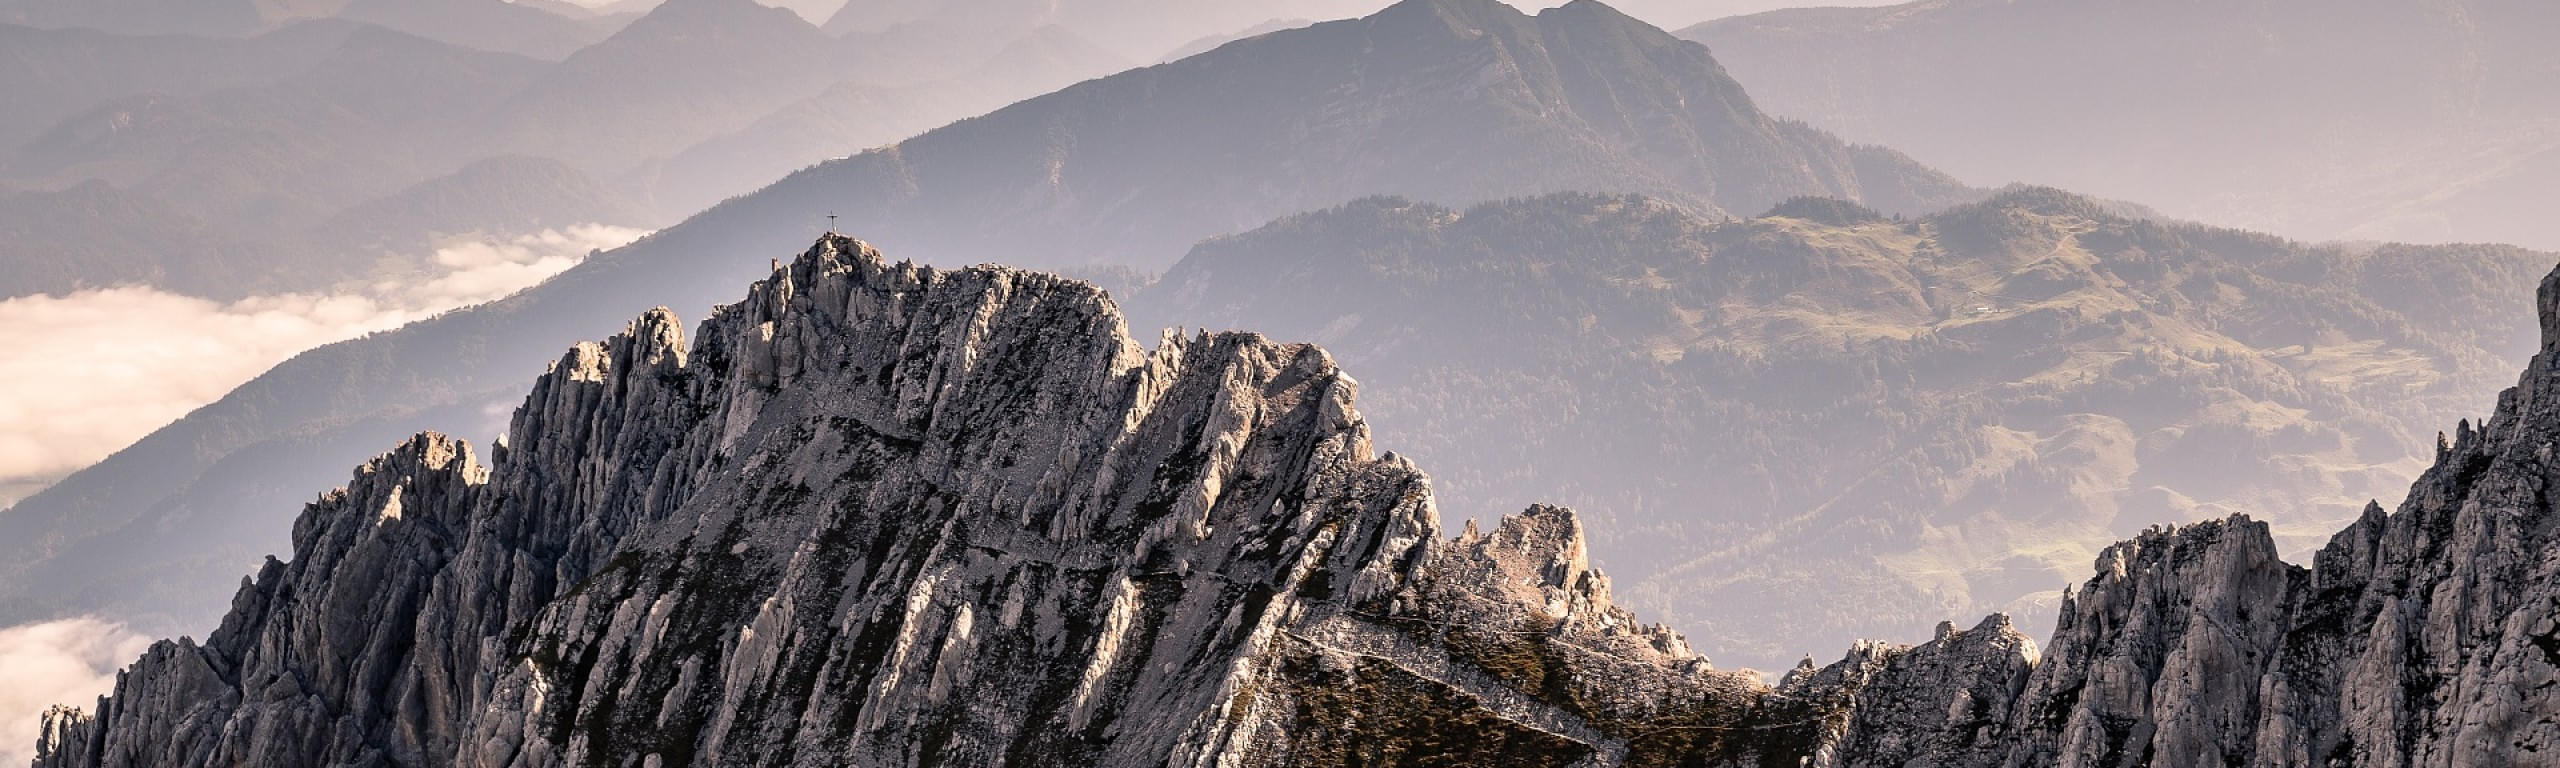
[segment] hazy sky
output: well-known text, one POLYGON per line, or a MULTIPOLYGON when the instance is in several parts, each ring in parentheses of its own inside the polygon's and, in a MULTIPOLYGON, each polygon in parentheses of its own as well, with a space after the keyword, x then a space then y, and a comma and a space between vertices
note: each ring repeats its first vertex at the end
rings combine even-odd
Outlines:
MULTIPOLYGON (((1659 26, 1673 30, 1716 18, 1794 7, 1823 6, 1854 6, 1865 7, 1897 4, 1905 0, 1833 0, 1826 2, 1792 2, 1788 0, 1617 0, 1609 4, 1629 14, 1659 26)), ((1551 5, 1556 3, 1513 0, 1514 5, 1529 7, 1551 5)))
MULTIPOLYGON (((1604 0, 1614 7, 1666 29, 1676 29, 1711 19, 1792 7, 1821 6, 1871 6, 1892 5, 1906 0, 1830 0, 1826 2, 1796 2, 1789 0, 1604 0)), ((767 5, 792 9, 813 23, 823 24, 846 0, 759 0, 767 5)), ((1505 0, 1528 11, 1560 4, 1559 0, 1505 0)), ((1294 12, 1286 3, 1274 4, 1273 18, 1296 18, 1307 14, 1294 12)), ((615 4, 617 0, 572 0, 593 7, 615 4)), ((1376 4, 1382 7, 1389 3, 1383 1, 1376 4)), ((1246 0, 1258 3, 1266 0, 1246 0)))

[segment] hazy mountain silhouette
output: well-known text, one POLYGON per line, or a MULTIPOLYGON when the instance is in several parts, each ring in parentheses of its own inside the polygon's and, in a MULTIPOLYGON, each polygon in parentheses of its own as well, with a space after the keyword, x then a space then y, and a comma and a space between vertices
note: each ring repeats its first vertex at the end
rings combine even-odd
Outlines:
POLYGON ((558 0, 0 0, 0 23, 52 29, 86 29, 120 34, 213 37, 251 37, 309 20, 333 17, 385 27, 462 46, 556 59, 608 35, 619 23, 600 12, 558 0))
POLYGON ((71 606, 192 622, 214 611, 229 574, 283 542, 275 521, 310 489, 334 482, 324 463, 251 457, 256 445, 281 445, 280 453, 378 444, 420 427, 429 408, 468 414, 515 399, 514 388, 568 343, 620 325, 633 306, 668 305, 695 316, 765 270, 767 255, 799 248, 831 209, 847 215, 846 231, 878 232, 905 252, 955 264, 1001 256, 1064 264, 1110 261, 1170 264, 1196 239, 1263 225, 1268 219, 1383 190, 1474 200, 1588 187, 1656 193, 1699 211, 1750 210, 1799 193, 1865 194, 1873 204, 1912 211, 1977 194, 1887 151, 1850 148, 1816 131, 1764 117, 1701 49, 1588 1, 1530 17, 1491 0, 1413 0, 1371 17, 1264 35, 1183 61, 1092 81, 873 152, 804 170, 500 302, 304 354, 128 449, 0 513, 0 622, 48 614, 71 606), (203 578, 61 557, 120 529, 219 566, 203 578))
POLYGON ((584 22, 558 12, 511 0, 352 0, 335 16, 347 20, 372 24, 447 43, 484 50, 511 53, 555 61, 602 40, 615 31, 611 26, 584 22))
POLYGON ((13 147, 78 114, 113 100, 151 93, 166 94, 193 93, 267 83, 305 70, 333 53, 357 27, 340 23, 300 24, 251 39, 227 39, 181 35, 119 35, 84 29, 44 29, 0 24, 0 67, 0 91, 10 97, 10 109, 0 111, 0 147, 13 147))
POLYGON ((357 204, 337 213, 314 229, 324 246, 361 252, 396 252, 413 244, 406 241, 419 233, 508 233, 533 232, 595 222, 636 222, 650 219, 638 203, 619 191, 560 161, 527 156, 497 156, 477 161, 449 175, 424 181, 390 195, 357 204))
POLYGON ((339 0, 104 0, 0 0, 0 22, 48 28, 82 28, 130 34, 184 34, 226 36, 244 36, 266 31, 285 21, 325 15, 339 0))
POLYGON ((290 227, 314 224, 350 199, 374 198, 460 166, 455 158, 479 150, 472 127, 481 115, 543 73, 536 60, 463 48, 372 27, 359 27, 313 66, 269 84, 199 94, 149 95, 118 100, 71 118, 18 148, 7 167, 8 177, 33 185, 93 178, 155 194, 204 217, 234 218, 290 227))
POLYGON ((1529 15, 1494 0, 1415 0, 1361 19, 1325 23, 1237 42, 1195 57, 1090 82, 794 176, 766 192, 845 211, 849 227, 892 247, 958 261, 1039 256, 1044 266, 1084 263, 1169 264, 1193 241, 1359 195, 1386 192, 1462 201, 1570 190, 1641 191, 1703 211, 1753 211, 1802 193, 1851 197, 1888 210, 1921 211, 1967 199, 1971 191, 1888 150, 1848 146, 1823 133, 1762 114, 1705 51, 1590 1, 1529 15))
POLYGON ((820 92, 838 79, 833 40, 791 12, 745 0, 669 0, 604 41, 574 54, 511 101, 496 131, 500 143, 515 152, 557 158, 594 171, 629 166, 647 158, 674 153, 696 139, 741 129, 765 114, 820 92))
POLYGON ((749 192, 802 167, 904 139, 945 124, 951 116, 979 114, 1089 78, 1113 73, 1132 66, 1058 27, 1044 27, 990 53, 973 68, 943 73, 949 62, 932 68, 902 70, 905 77, 932 77, 931 81, 908 85, 882 84, 870 63, 901 54, 857 44, 853 53, 857 61, 850 69, 858 79, 839 82, 819 94, 780 109, 739 130, 692 145, 661 164, 644 167, 645 178, 634 183, 655 191, 655 209, 673 217, 700 210, 728 197, 749 192))
POLYGON ((1705 23, 1681 34, 1705 42, 1773 113, 1802 118, 1856 140, 1885 143, 1976 183, 2026 181, 2139 200, 2173 214, 2309 238, 2496 241, 2560 248, 2560 218, 2516 213, 2553 206, 2560 183, 2560 57, 2546 39, 2560 24, 2560 5, 2535 0, 2152 2, 2133 0, 1933 0, 1884 8, 1788 10, 1705 23))
POLYGON ((238 285, 232 273, 261 271, 252 265, 268 255, 246 234, 227 230, 186 214, 157 199, 119 189, 100 181, 91 181, 60 190, 0 191, 0 284, 35 292, 61 293, 85 287, 102 287, 123 283, 238 285))
POLYGON ((187 227, 207 222, 239 235, 234 244, 257 255, 225 261, 218 270, 136 273, 84 255, 92 249, 82 232, 50 227, 11 246, 57 279, 24 282, 0 279, 0 295, 11 296, 136 279, 194 295, 228 297, 264 290, 308 290, 367 275, 385 248, 417 258, 433 234, 512 233, 511 222, 568 222, 587 212, 608 211, 619 217, 604 223, 642 224, 644 212, 629 203, 608 202, 592 180, 561 186, 559 168, 515 177, 470 170, 496 152, 486 139, 488 115, 554 65, 518 56, 474 50, 374 27, 330 20, 306 23, 237 44, 178 38, 117 38, 83 30, 23 31, 50 60, 29 70, 46 71, 131 50, 149 59, 126 72, 83 79, 104 84, 81 109, 76 94, 49 99, 43 111, 71 113, 0 153, 0 182, 29 189, 62 189, 103 183, 167 211, 129 220, 125 236, 170 243, 198 243, 187 227), (357 203, 409 194, 413 187, 460 175, 473 185, 491 219, 456 217, 457 209, 349 213, 357 203), (160 90, 161 74, 194 68, 182 56, 153 52, 163 42, 178 51, 211 50, 216 75, 195 81, 215 88, 160 90), (360 230, 365 248, 348 250, 342 235, 360 230), (349 226, 348 215, 372 217, 349 226))
POLYGON ((1207 52, 1228 43, 1277 31, 1308 26, 1316 22, 1302 18, 1280 19, 1276 18, 1236 31, 1207 35, 1179 46, 1162 58, 1161 62, 1170 62, 1207 52))
POLYGON ((1213 35, 1231 34, 1277 18, 1337 19, 1371 14, 1388 5, 1387 0, 1287 0, 1283 2, 1169 2, 1157 0, 849 0, 824 23, 828 32, 844 37, 886 32, 909 34, 928 30, 959 31, 1009 38, 1040 26, 1059 25, 1126 59, 1143 62, 1164 60, 1188 43, 1213 35))
POLYGON ((29 231, 76 239, 11 243, 28 261, 0 277, 0 297, 141 279, 184 293, 228 297, 269 289, 312 290, 378 272, 386 254, 416 259, 441 236, 470 233, 501 236, 600 214, 616 225, 652 227, 815 162, 875 146, 1126 65, 1055 27, 985 43, 985 53, 914 50, 942 62, 933 80, 910 80, 875 66, 893 53, 825 36, 793 13, 741 0, 686 0, 662 5, 626 25, 489 0, 439 0, 432 4, 358 1, 331 18, 303 21, 247 39, 116 35, 88 29, 1 27, 0 92, 23 98, 0 114, 0 185, 54 192, 97 181, 173 215, 128 217, 128 233, 145 240, 199 241, 187 227, 214 223, 260 254, 204 271, 93 258, 94 246, 57 227, 29 231), (433 210, 398 210, 411 201, 433 210))
POLYGON ((2314 545, 2368 501, 2398 493, 2429 459, 2432 429, 2485 411, 2507 370, 2534 350, 2533 285, 2555 256, 2500 247, 2313 247, 2241 232, 2121 218, 2086 198, 2030 188, 1929 217, 1898 221, 1838 200, 1793 200, 1768 217, 1719 225, 1642 198, 1566 194, 1457 210, 1393 199, 1368 199, 1206 243, 1128 304, 1137 328, 1179 323, 1320 342, 1361 376, 1368 417, 1434 473, 1443 513, 1491 520, 1524 500, 1571 505, 1594 519, 1595 547, 1623 598, 1719 650, 1719 662, 1778 668, 1803 649, 1919 633, 1946 616, 2001 610, 2041 623, 2053 590, 2082 574, 2100 548, 2149 525, 2249 512, 2296 550, 2314 545))

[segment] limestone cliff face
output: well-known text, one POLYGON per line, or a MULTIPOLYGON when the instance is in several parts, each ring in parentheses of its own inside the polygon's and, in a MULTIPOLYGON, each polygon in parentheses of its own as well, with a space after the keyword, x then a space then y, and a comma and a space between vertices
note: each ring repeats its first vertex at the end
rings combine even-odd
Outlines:
POLYGON ((988 765, 1631 764, 1788 762, 1817 738, 1821 711, 1698 660, 1678 637, 1613 607, 1570 512, 1539 507, 1486 533, 1441 539, 1425 476, 1397 456, 1375 456, 1352 402, 1356 386, 1321 350, 1238 334, 1166 337, 1152 352, 1129 339, 1110 300, 1085 284, 997 267, 949 271, 886 262, 860 242, 831 237, 707 321, 689 350, 674 317, 653 311, 611 341, 575 348, 539 379, 501 444, 487 451, 427 434, 372 462, 301 515, 293 562, 271 562, 241 590, 228 619, 204 644, 163 643, 134 665, 93 714, 56 717, 37 761, 44 766, 363 765, 988 765))
MULTIPOLYGON (((1402 458, 1374 454, 1348 378, 1321 350, 1239 334, 1165 337, 1152 351, 1132 341, 1103 293, 1076 281, 994 267, 947 271, 887 262, 862 243, 831 236, 704 323, 690 348, 671 314, 652 311, 611 341, 574 348, 535 383, 503 443, 486 451, 432 433, 408 441, 308 507, 295 527, 296 558, 266 563, 207 641, 156 645, 90 713, 62 710, 47 723, 38 766, 1235 766, 2440 766, 2551 765, 2560 755, 2560 567, 2546 487, 2560 415, 2552 341, 2486 427, 2460 429, 2398 514, 2372 509, 2304 570, 2280 562, 2263 527, 2242 518, 2150 533, 2105 552, 2096 577, 2071 593, 2047 653, 1997 616, 1912 647, 1862 643, 1836 664, 1801 667, 1776 686, 1713 668, 1677 635, 1614 606, 1571 512, 1545 506, 1443 539, 1426 477, 1402 458)), ((2544 285, 2545 327, 2560 327, 2553 285, 2544 285)))

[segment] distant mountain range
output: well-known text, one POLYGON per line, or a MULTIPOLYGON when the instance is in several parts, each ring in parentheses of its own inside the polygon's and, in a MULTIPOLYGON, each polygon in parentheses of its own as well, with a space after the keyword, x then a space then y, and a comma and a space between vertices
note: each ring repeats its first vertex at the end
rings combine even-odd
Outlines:
POLYGON ((370 24, 453 45, 556 61, 608 38, 636 16, 565 16, 563 10, 520 1, 462 0, 351 0, 335 14, 336 18, 370 24))
POLYGON ((956 261, 1032 258, 1038 267, 1099 263, 1161 269, 1201 238, 1247 229, 1275 217, 1381 191, 1459 202, 1575 190, 1644 192, 1704 213, 1760 210, 1794 195, 1826 195, 1860 200, 1884 210, 1920 212, 1975 198, 1976 192, 1886 149, 1847 145, 1821 132, 1763 114, 1704 50, 1591 1, 1528 15, 1494 0, 1414 0, 1360 19, 1330 22, 1242 40, 1194 57, 1082 84, 788 178, 758 195, 765 206, 792 199, 846 213, 845 226, 885 244, 956 261))
POLYGON ((2560 249, 2560 219, 2545 214, 2560 198, 2560 54, 2546 40, 2560 25, 2560 4, 2531 0, 2247 0, 2243 2, 2153 2, 2146 0, 1930 0, 1880 8, 1787 10, 1704 23, 1680 34, 1707 44, 1773 113, 1807 120, 1851 139, 1891 145, 1974 183, 2029 182, 2142 201, 2177 216, 2313 239, 2503 242, 2560 249))
POLYGON ((1170 265, 1195 242, 1384 189, 1465 201, 1593 188, 1658 195, 1701 216, 1748 210, 1805 193, 1862 197, 1874 205, 1915 212, 1980 195, 1886 150, 1850 147, 1814 130, 1763 116, 1700 48, 1590 2, 1531 17, 1492 0, 1411 0, 1370 17, 1262 35, 1189 59, 1088 82, 905 142, 801 171, 504 301, 303 355, 119 454, 0 515, 0 623, 86 605, 173 630, 207 614, 239 563, 284 546, 270 522, 310 489, 333 481, 319 457, 364 450, 429 424, 477 423, 564 344, 615 324, 635 303, 701 311, 765 269, 764 253, 795 248, 831 210, 845 215, 843 226, 957 263, 1005 256, 1052 264, 1170 265), (85 553, 98 546, 187 554, 194 566, 127 568, 85 553))
MULTIPOLYGON (((33 192, 58 192, 97 182, 166 210, 114 220, 114 227, 148 239, 187 240, 186 222, 215 222, 260 255, 162 287, 213 298, 276 290, 312 290, 373 273, 388 256, 419 258, 439 235, 514 235, 528 221, 571 223, 580 215, 611 214, 610 225, 661 225, 819 160, 847 155, 1127 65, 1054 27, 984 41, 984 50, 896 50, 828 36, 792 13, 743 0, 676 0, 635 18, 581 18, 497 0, 439 0, 433 4, 361 0, 326 12, 280 17, 237 38, 1 25, 0 89, 14 104, 0 119, 0 184, 33 192), (454 195, 456 181, 485 184, 474 193, 506 204, 503 216, 378 217, 392 201, 454 195), (546 164, 515 187, 493 165, 546 164), (933 67, 897 66, 900 55, 929 53, 933 67), (352 226, 367 232, 359 243, 343 237, 352 226)), ((83 242, 19 237, 7 245, 19 266, 0 274, 0 296, 65 291, 178 273, 128 269, 83 258, 83 242)))
POLYGON ((2272 523, 2279 541, 2297 552, 2317 544, 2373 499, 2397 495, 2428 460, 2436 428, 2483 412, 2502 376, 2535 348, 2532 286, 2559 256, 2501 247, 2313 247, 2249 233, 2124 218, 2083 197, 2022 188, 1932 216, 1900 220, 1836 200, 1797 199, 1753 220, 1722 225, 1640 197, 1565 195, 1453 208, 1371 198, 1206 243, 1128 303, 1136 327, 1247 328, 1322 344, 1361 374, 1366 413, 1407 454, 1434 467, 1443 513, 1487 520, 1527 501, 1570 505, 1594 520, 1594 546, 1628 605, 1713 641, 1719 661, 1775 669, 1803 651, 1858 637, 1913 636, 1944 617, 2007 610, 2041 636, 2055 590, 2084 571, 2100 547, 2149 526, 2247 513, 2272 523))
MULTIPOLYGON (((808 183, 838 185, 829 203, 895 245, 912 230, 954 231, 952 216, 1000 215, 1033 231, 988 231, 984 243, 915 243, 962 259, 1006 257, 1053 234, 1031 218, 1085 219, 1116 248, 1050 261, 1163 268, 1194 240, 1369 193, 1455 201, 1573 189, 1642 192, 1703 211, 1753 212, 1797 193, 1853 198, 1885 210, 1915 212, 1966 199, 1965 187, 1890 151, 1850 145, 1761 111, 1706 53, 1592 1, 1533 18, 1496 3, 1406 4, 1356 23, 1283 22, 1374 10, 1374 0, 1308 0, 1280 5, 1119 0, 1061 4, 853 2, 814 25, 807 14, 743 0, 686 0, 600 8, 493 0, 317 0, 172 3, 165 0, 0 0, 0 38, 13 53, 1 62, 0 187, 57 192, 95 181, 166 210, 114 224, 149 239, 183 240, 191 221, 236 233, 260 256, 167 288, 221 299, 274 290, 318 290, 423 256, 439 237, 521 235, 514 227, 609 210, 618 225, 655 228, 817 162, 857 154, 1032 96, 1177 53, 1182 59, 990 122, 859 158, 808 183), (352 249, 344 221, 499 161, 557 162, 526 186, 482 190, 512 206, 504 219, 378 220, 352 249), (1337 152, 1304 168, 1270 164, 1318 144, 1337 152), (1199 190, 1210 176, 1269 188, 1199 190), (1139 216, 1165 221, 1158 232, 1132 230, 1139 216), (1460 139, 1424 144, 1416 136, 1447 132, 1460 139)), ((8 246, 29 266, 7 271, 38 282, 0 282, 0 297, 66 291, 173 273, 90 264, 79 242, 22 239, 8 246)))
POLYGON ((324 16, 345 4, 345 0, 6 0, 0 3, 0 22, 51 28, 69 27, 95 29, 129 34, 235 36, 251 35, 294 20, 324 16))
POLYGON ((1237 33, 1277 19, 1334 19, 1369 15, 1390 4, 1387 0, 1282 0, 1275 2, 1128 0, 848 0, 825 21, 825 29, 840 36, 965 34, 980 37, 1009 38, 1042 26, 1057 26, 1090 40, 1119 57, 1138 62, 1160 61, 1203 36, 1237 33))
POLYGON ((60 190, 0 191, 0 264, 0 285, 70 286, 88 283, 224 284, 237 272, 262 270, 261 260, 271 255, 267 249, 254 246, 255 238, 175 210, 161 200, 126 192, 102 182, 91 181, 60 190))
MULTIPOLYGON (((207 639, 154 642, 93 705, 48 709, 33 741, 33 768, 788 765, 1080 767, 1941 768, 2263 765, 2530 767, 2560 735, 2560 515, 2547 493, 2560 426, 2560 306, 2543 305, 2540 351, 2486 422, 2459 422, 2395 513, 2369 504, 2303 567, 2281 561, 2266 526, 2243 516, 2152 529, 2103 549, 2054 610, 2056 629, 2042 648, 2004 615, 1941 624, 1920 644, 1859 640, 1828 665, 1805 658, 1774 683, 1701 657, 1679 633, 1616 604, 1574 511, 1542 504, 1445 537, 1432 478, 1361 415, 1362 386, 1323 348, 1240 331, 1164 337, 1152 350, 1130 335, 1110 297, 1087 283, 996 265, 936 270, 831 233, 688 332, 667 309, 646 311, 610 338, 571 346, 520 400, 505 437, 486 447, 431 431, 396 442, 294 517, 292 560, 265 559, 207 639)), ((1871 220, 1834 201, 1790 206, 1790 220, 1871 220)), ((1832 606, 1802 594, 1765 618, 1832 606)))
MULTIPOLYGON (((1765 113, 1707 50, 1588 0, 1530 15, 1492 0, 1407 0, 1370 16, 1252 35, 1191 57, 1097 79, 797 172, 506 300, 304 354, 104 462, 0 513, 0 623, 96 609, 167 632, 203 623, 243 565, 286 545, 278 521, 345 462, 427 427, 495 434, 519 384, 572 344, 654 303, 697 316, 841 213, 841 228, 946 264, 1000 260, 1109 276, 1141 325, 1248 326, 1326 342, 1370 372, 1372 412, 1443 469, 1450 508, 1476 514, 1541 499, 1573 503, 1609 520, 1598 550, 1630 600, 1708 636, 1736 662, 1768 665, 1823 638, 1902 635, 1945 614, 2041 599, 2109 540, 2142 524, 2244 509, 2268 513, 2286 542, 2302 545, 2421 468, 2428 429, 2485 405, 2491 385, 2532 347, 2520 307, 2551 255, 2500 247, 2319 246, 2126 214, 2124 207, 2039 188, 1991 194, 1900 155, 1765 113), (1816 609, 1770 612, 1772 601, 1820 600, 1816 609)), ((607 215, 746 183, 766 142, 797 152, 917 125, 910 109, 963 109, 979 92, 933 84, 1005 79, 1006 61, 1107 61, 1111 51, 1063 25, 1040 28, 981 67, 927 66, 896 86, 780 70, 898 59, 897 30, 829 36, 790 14, 738 0, 675 0, 559 64, 362 29, 447 66, 524 78, 514 91, 441 95, 513 130, 449 170, 393 152, 417 177, 334 212, 312 203, 308 231, 347 244, 540 206, 505 202, 519 188, 607 215), (690 133, 728 132, 690 145, 629 128, 650 102, 690 133), (590 115, 614 115, 585 145, 555 131, 590 115)), ((141 219, 168 202, 156 180, 260 178, 175 159, 55 205, 141 219)), ((196 116, 302 96, 246 74, 220 98, 171 99, 196 116)), ((307 71, 343 49, 313 45, 303 59, 224 59, 217 72, 307 71)), ((235 252, 217 218, 189 213, 208 259, 235 252)), ((151 144, 95 159, 99 173, 153 157, 151 144)), ((359 88, 348 105, 433 112, 431 104, 368 102, 359 88)), ((268 34, 316 35, 345 22, 323 20, 268 34)))
POLYGON ((0 68, 19 70, 4 79, 81 84, 87 91, 48 99, 0 124, 0 134, 25 137, 0 146, 0 182, 37 191, 102 186, 131 199, 152 201, 153 210, 96 223, 138 239, 188 243, 189 221, 228 231, 245 255, 218 270, 164 280, 86 258, 82 231, 48 231, 49 236, 15 238, 5 247, 46 280, 0 282, 0 296, 59 291, 137 281, 192 295, 226 298, 261 292, 317 289, 370 275, 385 256, 424 257, 438 235, 520 233, 526 225, 582 223, 587 215, 612 215, 601 223, 636 225, 652 220, 635 196, 606 187, 587 171, 504 151, 485 142, 479 120, 554 65, 517 56, 470 50, 369 26, 323 19, 243 41, 206 41, 181 37, 119 37, 78 30, 5 29, 0 34, 28 39, 35 54, 0 68), (478 185, 470 195, 509 203, 498 215, 454 217, 445 211, 405 211, 351 224, 340 221, 368 210, 380 215, 392 201, 457 192, 456 183, 478 185), (200 88, 172 89, 168 72, 205 69, 200 88), (122 62, 103 71, 61 75, 61 70, 104 58, 122 62), (493 168, 546 164, 526 179, 493 168), (375 236, 354 243, 340 236, 353 227, 375 236))

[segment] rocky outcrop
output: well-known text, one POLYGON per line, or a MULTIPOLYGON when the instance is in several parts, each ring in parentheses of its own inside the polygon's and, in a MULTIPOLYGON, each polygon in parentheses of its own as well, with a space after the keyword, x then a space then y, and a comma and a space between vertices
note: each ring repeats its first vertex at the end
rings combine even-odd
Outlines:
POLYGON ((1151 351, 1131 341, 1109 299, 1083 283, 996 267, 949 271, 886 262, 866 245, 832 236, 706 322, 689 349, 673 316, 652 311, 611 341, 574 348, 538 380, 501 443, 484 452, 447 436, 422 435, 368 465, 301 515, 292 563, 272 561, 242 588, 227 620, 205 643, 163 643, 134 665, 92 715, 62 714, 49 724, 39 765, 950 765, 1667 764, 1703 754, 1715 765, 1759 764, 1809 749, 1824 710, 1705 664, 1677 636, 1614 607, 1569 511, 1538 507, 1487 532, 1441 539, 1426 477, 1400 457, 1375 455, 1352 403, 1357 386, 1320 350, 1241 334, 1168 336, 1151 351))
MULTIPOLYGON (((994 266, 948 271, 887 262, 866 245, 832 235, 704 323, 690 348, 671 314, 652 311, 611 341, 574 348, 537 381, 503 441, 486 452, 432 433, 411 439, 308 507, 295 527, 296 559, 263 567, 209 639, 156 645, 89 714, 64 709, 47 722, 38 766, 1282 765, 1831 766, 2537 765, 2553 754, 2559 594, 2545 486, 2555 413, 2549 345, 2488 426, 2460 429, 2399 514, 2372 509, 2305 570, 2278 561, 2264 527, 2241 518, 2149 533, 2105 552, 2097 576, 2073 592, 2046 654, 1998 616, 1913 647, 1862 644, 1826 668, 1805 664, 1776 686, 1714 668, 1674 633, 1615 607, 1572 512, 1545 506, 1443 539, 1426 476, 1401 457, 1374 454, 1348 378, 1321 350, 1243 334, 1167 335, 1152 351, 1130 340, 1111 301, 1086 284, 994 266)), ((2546 283, 2545 326, 2560 324, 2546 283)))
POLYGON ((1909 648, 1871 642, 1859 643, 1842 662, 1816 670, 1809 659, 1780 683, 1781 691, 1807 699, 1845 700, 1847 717, 1836 717, 1825 733, 1820 750, 1808 763, 1819 768, 1847 766, 1958 766, 1993 764, 2009 742, 2006 721, 2038 655, 2034 643, 2013 628, 2005 615, 1992 615, 1967 631, 1942 622, 1933 641, 1909 648))
POLYGON ((2304 568, 2282 563, 2266 526, 2243 517, 2147 532, 2100 555, 2095 577, 2067 593, 2052 643, 2031 666, 2005 650, 1986 655, 1964 634, 1942 629, 1938 640, 1906 651, 1862 648, 1832 668, 1799 670, 1782 690, 1842 686, 1857 699, 1820 758, 1842 766, 1977 766, 1989 768, 2243 765, 2247 766, 2433 768, 2560 765, 2560 517, 2545 489, 2560 475, 2551 446, 2560 439, 2560 272, 2540 287, 2543 348, 2488 422, 2458 426, 2396 513, 2373 504, 2304 568))
POLYGON ((2121 765, 2128 755, 2149 754, 2139 764, 2186 765, 2229 764, 2226 752, 2249 743, 2256 716, 2257 688, 2285 634, 2284 607, 2290 568, 2279 560, 2265 526, 2241 518, 2169 530, 2155 530, 2102 552, 2096 578, 2066 593, 2052 648, 2031 679, 2014 718, 2018 739, 2009 749, 2017 761, 2037 765, 2121 765))
POLYGON ((2279 562, 2265 527, 2241 518, 2151 533, 2106 551, 2096 576, 2066 601, 2051 652, 2035 672, 2009 724, 2017 737, 2006 766, 2231 765, 2306 766, 2536 766, 2560 764, 2560 547, 2553 546, 2560 519, 2546 490, 2557 476, 2551 448, 2560 438, 2560 272, 2540 287, 2543 347, 2485 424, 2462 423, 2396 513, 2374 504, 2302 569, 2279 562))

